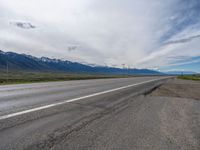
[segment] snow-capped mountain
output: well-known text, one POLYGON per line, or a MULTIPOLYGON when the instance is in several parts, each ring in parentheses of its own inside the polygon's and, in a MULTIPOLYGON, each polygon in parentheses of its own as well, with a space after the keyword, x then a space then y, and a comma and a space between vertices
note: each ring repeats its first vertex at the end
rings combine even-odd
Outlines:
POLYGON ((68 60, 64 61, 59 59, 53 59, 46 57, 42 57, 40 58, 29 55, 23 54, 19 54, 11 52, 6 52, 0 51, 0 69, 1 71, 5 70, 8 65, 9 69, 9 70, 18 71, 35 71, 46 72, 44 71, 53 72, 63 72, 84 73, 90 73, 111 74, 124 74, 131 75, 136 74, 136 75, 140 74, 147 75, 153 75, 162 74, 162 73, 155 71, 147 69, 125 69, 110 67, 99 66, 93 65, 88 65, 76 62, 66 61, 68 60))

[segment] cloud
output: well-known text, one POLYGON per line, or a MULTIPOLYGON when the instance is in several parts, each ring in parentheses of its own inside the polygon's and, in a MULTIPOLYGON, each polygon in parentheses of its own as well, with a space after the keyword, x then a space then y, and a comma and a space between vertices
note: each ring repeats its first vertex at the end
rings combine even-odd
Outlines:
POLYGON ((171 63, 167 66, 163 67, 162 70, 176 70, 174 71, 183 70, 197 72, 199 72, 200 74, 200 67, 199 69, 200 63, 200 56, 190 57, 184 57, 186 56, 182 57, 173 58, 173 62, 172 60, 171 63))
POLYGON ((20 28, 25 29, 33 29, 37 27, 28 22, 22 22, 16 21, 12 21, 11 20, 10 25, 13 25, 20 28))
POLYGON ((110 66, 120 66, 124 64, 131 67, 150 68, 158 68, 170 65, 175 60, 170 56, 195 56, 200 54, 199 50, 200 46, 199 41, 200 34, 199 11, 200 2, 193 0, 169 0, 165 1, 159 0, 123 0, 83 0, 45 0, 41 1, 37 0, 1 0, 0 5, 0 36, 0 48, 6 50, 12 50, 18 52, 31 54, 37 56, 45 56, 65 59, 102 65, 106 64, 110 66), (19 28, 13 28, 9 24, 13 20, 24 20, 22 21, 15 21, 11 24, 19 28), (20 30, 22 29, 35 29, 33 30, 20 30))
POLYGON ((199 62, 200 64, 200 56, 197 56, 193 57, 186 57, 178 58, 180 57, 172 59, 175 60, 170 64, 168 65, 171 66, 177 66, 190 64, 197 63, 199 62))
POLYGON ((184 43, 189 42, 194 39, 199 38, 200 38, 200 35, 197 35, 193 36, 185 38, 172 41, 167 41, 169 42, 164 43, 164 45, 176 44, 180 43, 184 43))
POLYGON ((68 46, 68 51, 71 51, 69 52, 74 51, 78 49, 78 46, 76 45, 70 45, 72 46, 68 46))

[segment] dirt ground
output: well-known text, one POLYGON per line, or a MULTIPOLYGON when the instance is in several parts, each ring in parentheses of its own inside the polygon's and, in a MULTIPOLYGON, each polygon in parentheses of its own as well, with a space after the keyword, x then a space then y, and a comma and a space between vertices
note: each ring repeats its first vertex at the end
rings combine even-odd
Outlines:
POLYGON ((118 112, 114 112, 94 121, 83 128, 79 131, 73 133, 54 147, 52 149, 64 149, 72 150, 77 149, 100 150, 104 149, 109 150, 181 150, 200 150, 200 81, 193 81, 177 79, 173 79, 165 83, 155 90, 152 93, 133 98, 123 106, 123 109, 118 112))
POLYGON ((197 100, 200 100, 200 81, 185 80, 179 79, 173 79, 162 85, 155 90, 149 95, 152 96, 169 97, 189 98, 197 100))

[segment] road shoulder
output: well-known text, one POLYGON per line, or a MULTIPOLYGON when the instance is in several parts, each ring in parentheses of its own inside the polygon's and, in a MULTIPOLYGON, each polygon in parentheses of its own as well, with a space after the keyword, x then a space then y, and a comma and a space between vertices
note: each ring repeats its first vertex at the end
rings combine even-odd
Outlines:
POLYGON ((186 150, 190 149, 195 150, 200 149, 200 129, 199 131, 200 123, 200 103, 198 95, 195 95, 197 89, 189 91, 185 89, 191 87, 200 88, 200 84, 196 83, 187 82, 175 79, 161 86, 148 95, 132 98, 132 100, 127 103, 126 108, 119 112, 114 112, 103 117, 89 124, 80 130, 73 133, 66 137, 51 149, 87 149, 96 150, 105 149, 125 149, 130 150, 134 149, 147 150, 151 149, 153 150, 168 149, 175 150, 179 149, 186 150), (185 93, 182 91, 190 92, 188 97, 185 97, 185 93), (168 89, 177 89, 171 94, 168 89))

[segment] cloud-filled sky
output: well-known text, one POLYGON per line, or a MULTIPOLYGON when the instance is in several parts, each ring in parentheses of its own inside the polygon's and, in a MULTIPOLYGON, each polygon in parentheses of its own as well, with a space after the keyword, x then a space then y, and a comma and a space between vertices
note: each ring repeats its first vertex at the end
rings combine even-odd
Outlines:
POLYGON ((22 53, 30 54, 38 57, 43 56, 100 65, 116 66, 120 67, 124 64, 129 67, 146 68, 158 69, 162 71, 173 70, 188 70, 200 72, 200 0, 0 0, 0 49, 6 51, 12 51, 22 53))

